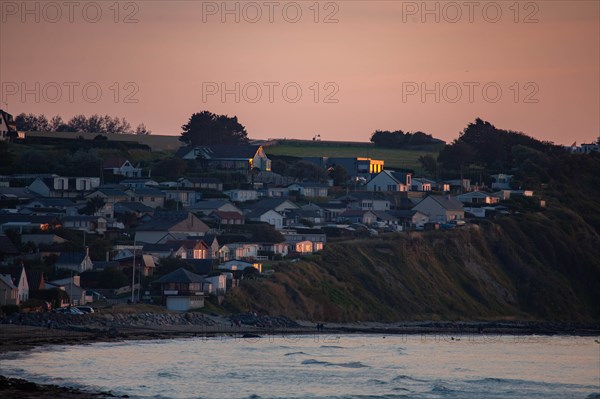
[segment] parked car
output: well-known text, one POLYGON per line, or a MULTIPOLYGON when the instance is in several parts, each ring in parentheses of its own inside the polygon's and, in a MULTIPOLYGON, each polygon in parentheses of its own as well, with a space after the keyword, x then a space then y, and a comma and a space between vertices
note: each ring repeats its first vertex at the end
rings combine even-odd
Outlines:
POLYGON ((95 313, 95 311, 93 307, 89 306, 76 306, 76 310, 77 309, 83 313, 86 314, 91 313, 95 313))
POLYGON ((65 307, 63 308, 57 308, 53 310, 54 313, 67 314, 82 315, 85 313, 75 307, 65 307))

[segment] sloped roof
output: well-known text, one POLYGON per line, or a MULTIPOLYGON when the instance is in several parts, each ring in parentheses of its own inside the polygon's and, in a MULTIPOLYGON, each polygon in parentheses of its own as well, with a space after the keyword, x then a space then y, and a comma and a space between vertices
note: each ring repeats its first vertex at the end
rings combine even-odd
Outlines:
POLYGON ((293 203, 293 202, 285 198, 263 198, 255 203, 247 206, 247 209, 257 210, 259 209, 264 210, 273 209, 281 205, 286 202, 290 203, 295 206, 289 209, 295 209, 299 207, 293 203))
POLYGON ((95 190, 102 193, 107 196, 124 197, 129 197, 127 193, 124 191, 120 189, 112 188, 101 188, 97 190, 95 190))
POLYGON ((194 204, 193 208, 196 209, 200 210, 205 209, 215 209, 219 208, 224 205, 229 204, 231 204, 231 202, 226 200, 202 200, 204 201, 199 201, 194 204))
POLYGON ((463 210, 463 204, 459 201, 453 197, 449 196, 439 196, 431 195, 433 196, 428 196, 430 197, 446 210, 456 210, 460 211, 463 210))
POLYGON ((76 264, 78 265, 82 263, 86 256, 86 254, 81 252, 62 252, 58 258, 56 262, 56 264, 76 264))
POLYGON ((38 199, 33 199, 27 204, 29 205, 33 203, 40 203, 44 207, 50 208, 53 207, 72 207, 78 205, 70 199, 62 198, 36 198, 38 199))
POLYGON ((165 196, 165 193, 160 190, 156 188, 146 187, 142 188, 137 188, 132 191, 136 194, 134 195, 153 196, 159 197, 161 196, 165 196))
POLYGON ((14 284, 18 286, 21 276, 24 271, 24 267, 22 266, 2 266, 4 267, 0 267, 0 274, 10 275, 14 284))
POLYGON ((259 145, 240 145, 236 146, 226 145, 216 145, 212 146, 207 146, 197 147, 199 151, 198 158, 211 159, 242 159, 247 160, 253 158, 261 146, 259 145))
POLYGON ((276 211, 270 208, 258 208, 260 209, 255 209, 246 214, 247 218, 250 219, 260 218, 260 217, 268 212, 273 212, 283 217, 283 215, 282 215, 276 211))
POLYGON ((17 248, 9 238, 8 236, 4 235, 0 235, 0 254, 4 254, 15 255, 19 253, 18 249, 17 248))
POLYGON ((105 161, 103 167, 106 168, 118 168, 122 167, 125 162, 127 162, 127 158, 110 158, 105 161))
POLYGON ((381 211, 372 211, 372 213, 374 213, 378 219, 385 221, 397 221, 398 219, 394 216, 387 212, 381 211))
POLYGON ((3 274, 1 270, 0 271, 0 280, 6 284, 10 289, 17 289, 17 288, 14 283, 13 284, 12 277, 8 274, 3 274))
POLYGON ((155 283, 200 283, 204 281, 204 277, 197 274, 191 272, 183 268, 180 268, 166 275, 155 281, 155 283))
POLYGON ((169 241, 165 243, 145 244, 143 246, 143 252, 174 252, 180 249, 183 245, 183 241, 169 241))
POLYGON ((114 211, 117 213, 129 212, 148 213, 153 213, 154 209, 140 202, 118 202, 114 204, 114 211))
POLYGON ((233 211, 212 211, 209 216, 213 216, 213 215, 221 219, 244 219, 243 215, 237 212, 233 211))
POLYGON ((188 177, 180 179, 181 181, 186 180, 187 180, 193 183, 221 183, 221 182, 218 178, 210 177, 188 177))

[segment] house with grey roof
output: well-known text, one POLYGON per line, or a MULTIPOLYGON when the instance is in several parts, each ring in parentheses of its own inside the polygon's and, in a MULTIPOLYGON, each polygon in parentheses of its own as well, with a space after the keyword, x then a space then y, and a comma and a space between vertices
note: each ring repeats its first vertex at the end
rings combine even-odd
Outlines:
POLYGON ((155 284, 159 284, 162 295, 163 303, 169 310, 182 311, 187 311, 192 309, 196 309, 204 307, 204 291, 210 292, 210 284, 204 281, 204 276, 193 273, 183 268, 179 268, 155 281, 155 284))
POLYGON ((207 233, 210 229, 206 224, 192 213, 183 211, 185 212, 157 212, 151 221, 140 226, 136 230, 136 239, 138 242, 153 243, 165 242, 169 240, 185 239, 190 236, 199 237, 207 233))
POLYGON ((183 159, 194 159, 198 161, 205 167, 212 170, 228 170, 251 171, 254 169, 261 171, 271 171, 271 161, 266 155, 262 146, 258 145, 239 145, 235 146, 229 145, 215 145, 213 146, 183 147, 178 151, 176 155, 183 159))
POLYGON ((243 213, 242 210, 227 200, 222 200, 219 199, 215 200, 206 200, 200 201, 196 203, 191 207, 189 211, 200 212, 205 215, 208 215, 214 211, 231 212, 243 213))
POLYGON ((329 185, 327 184, 307 182, 301 183, 294 183, 288 186, 288 191, 291 192, 297 191, 301 195, 305 197, 312 198, 326 198, 328 195, 329 185))
POLYGON ((20 303, 17 286, 13 282, 12 278, 10 274, 3 274, 0 269, 0 306, 9 305, 17 305, 20 303))
POLYGON ((131 178, 140 178, 143 170, 139 167, 134 167, 128 159, 122 158, 112 158, 106 160, 103 166, 104 172, 116 175, 120 175, 125 176, 131 178))
POLYGON ((4 274, 10 276, 14 285, 18 288, 18 301, 23 302, 29 299, 29 283, 26 272, 24 266, 8 266, 0 268, 0 274, 4 274))
POLYGON ((132 190, 132 195, 131 199, 135 202, 141 203, 145 205, 154 209, 160 207, 164 207, 164 205, 166 194, 157 188, 153 187, 144 187, 142 188, 136 188, 132 190))
POLYGON ((445 223, 455 220, 464 220, 464 211, 462 203, 453 197, 451 196, 445 196, 431 195, 426 197, 413 207, 413 209, 422 213, 428 216, 430 222, 445 223))
POLYGON ((62 269, 71 270, 77 273, 81 273, 85 271, 93 269, 93 263, 89 256, 89 254, 86 250, 86 252, 65 252, 61 253, 56 262, 54 266, 58 269, 62 269))
POLYGON ((399 192, 408 191, 412 185, 412 173, 397 172, 389 170, 383 170, 366 183, 365 189, 369 191, 392 192, 401 191, 399 192))
POLYGON ((213 177, 184 177, 186 178, 181 178, 177 181, 184 187, 186 188, 203 189, 208 190, 223 191, 223 186, 222 182, 218 179, 213 177))
POLYGON ((74 230, 83 231, 87 233, 94 234, 102 234, 106 233, 107 229, 107 219, 103 217, 99 216, 78 215, 76 216, 66 216, 62 218, 63 227, 67 229, 74 230))

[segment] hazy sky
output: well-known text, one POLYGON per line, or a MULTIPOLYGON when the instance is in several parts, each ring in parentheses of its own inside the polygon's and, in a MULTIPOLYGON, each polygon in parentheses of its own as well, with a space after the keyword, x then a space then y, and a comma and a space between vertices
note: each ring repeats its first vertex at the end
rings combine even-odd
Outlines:
POLYGON ((478 116, 502 128, 523 131, 538 138, 564 144, 594 140, 600 133, 600 1, 461 1, 454 2, 370 1, 224 2, 164 1, 30 2, 0 0, 0 106, 13 114, 26 112, 62 115, 65 120, 76 114, 100 113, 126 117, 133 126, 143 121, 154 134, 176 135, 192 113, 204 110, 237 116, 252 138, 311 138, 319 133, 323 140, 367 141, 376 129, 413 131, 420 130, 449 141, 478 116))

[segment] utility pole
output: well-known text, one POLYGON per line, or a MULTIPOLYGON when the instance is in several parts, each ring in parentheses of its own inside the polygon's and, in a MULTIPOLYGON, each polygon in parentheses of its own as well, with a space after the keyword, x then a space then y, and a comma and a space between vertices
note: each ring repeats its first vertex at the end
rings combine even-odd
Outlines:
POLYGON ((135 270, 136 250, 136 235, 134 232, 134 237, 133 254, 133 258, 132 277, 132 287, 131 298, 131 302, 134 303, 135 297, 134 299, 135 287, 135 270))

